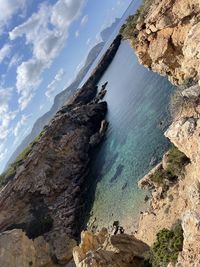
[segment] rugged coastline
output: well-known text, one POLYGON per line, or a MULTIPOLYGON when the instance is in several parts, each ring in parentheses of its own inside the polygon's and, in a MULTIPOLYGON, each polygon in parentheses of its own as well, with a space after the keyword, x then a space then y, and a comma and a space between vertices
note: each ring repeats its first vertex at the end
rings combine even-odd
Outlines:
POLYGON ((82 227, 84 227, 84 222, 86 214, 88 182, 87 177, 90 165, 90 161, 93 149, 99 144, 105 135, 108 124, 105 120, 107 108, 106 102, 102 101, 106 92, 105 88, 107 83, 98 94, 97 82, 112 60, 120 44, 121 37, 117 36, 88 81, 56 114, 37 139, 23 152, 1 177, 0 206, 1 210, 0 217, 0 255, 0 265, 12 267, 17 266, 63 266, 71 260, 72 256, 72 250, 79 238, 82 227))
MULTIPOLYGON (((100 69, 96 69, 92 76, 70 102, 65 105, 57 114, 38 141, 17 168, 14 174, 0 193, 0 229, 3 231, 14 228, 16 229, 0 233, 0 254, 5 256, 0 258, 0 265, 12 267, 16 266, 16 256, 18 265, 41 267, 54 267, 63 266, 72 258, 72 249, 76 266, 85 267, 132 267, 156 266, 173 267, 200 267, 200 181, 199 177, 200 167, 200 156, 199 145, 200 123, 199 115, 200 109, 199 100, 200 94, 199 75, 198 17, 200 13, 200 5, 198 1, 177 0, 155 1, 146 2, 136 16, 131 18, 127 23, 132 30, 130 40, 140 62, 147 67, 163 75, 167 75, 171 82, 180 86, 181 93, 175 102, 176 114, 170 127, 166 130, 165 135, 174 146, 163 156, 163 160, 138 183, 141 188, 147 187, 151 190, 150 209, 142 214, 139 223, 138 231, 130 236, 125 233, 113 234, 104 229, 98 233, 82 232, 80 245, 76 247, 76 241, 81 229, 80 219, 84 218, 84 197, 87 192, 86 180, 90 159, 90 150, 101 142, 108 124, 104 120, 107 108, 106 102, 101 102, 105 88, 97 96, 97 89, 96 84, 107 65, 107 57, 103 58, 105 64, 100 64, 100 69), (42 232, 43 227, 36 228, 36 232, 29 231, 29 226, 38 225, 37 218, 48 228, 48 232, 42 232), (21 229, 26 230, 27 235, 35 240, 30 240, 21 229), (11 250, 14 243, 18 244, 15 250, 11 250)), ((117 38, 116 47, 110 53, 111 58, 120 42, 117 38)))
MULTIPOLYGON (((154 71, 169 78, 171 82, 179 87, 173 96, 173 121, 170 127, 166 130, 165 135, 174 146, 163 156, 163 160, 138 183, 141 188, 147 187, 151 190, 150 209, 141 214, 138 230, 134 236, 150 246, 149 266, 145 262, 135 263, 129 259, 123 254, 124 261, 121 263, 120 251, 114 257, 114 263, 109 257, 105 259, 104 252, 107 256, 106 242, 91 248, 86 238, 87 232, 83 234, 79 248, 74 250, 74 256, 77 266, 144 266, 188 267, 200 266, 200 218, 199 208, 200 200, 199 157, 199 112, 200 108, 199 101, 200 94, 199 77, 199 27, 200 1, 175 0, 161 1, 145 1, 140 10, 128 19, 121 32, 124 38, 129 40, 141 64, 154 71), (87 247, 88 254, 81 250, 87 247)), ((131 241, 123 245, 124 249, 128 247, 131 241)), ((144 256, 141 252, 140 259, 144 256)), ((111 250, 115 251, 113 245, 111 250)), ((112 239, 112 235, 108 238, 112 239)))

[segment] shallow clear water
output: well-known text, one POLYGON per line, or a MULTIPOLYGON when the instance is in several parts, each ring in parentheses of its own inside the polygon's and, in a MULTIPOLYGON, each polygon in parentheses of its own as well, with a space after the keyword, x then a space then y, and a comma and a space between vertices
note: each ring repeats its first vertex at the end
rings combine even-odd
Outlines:
POLYGON ((108 110, 107 119, 110 124, 105 141, 101 144, 92 168, 91 179, 98 181, 96 186, 95 199, 93 204, 91 222, 96 216, 98 227, 112 225, 114 220, 119 220, 121 224, 127 227, 131 227, 137 219, 140 211, 144 206, 144 199, 146 192, 140 191, 137 186, 137 181, 147 173, 152 167, 150 163, 153 156, 159 161, 169 145, 168 141, 164 136, 159 122, 165 122, 169 119, 168 109, 168 105, 173 86, 164 78, 146 69, 138 63, 133 51, 127 42, 122 42, 114 59, 99 83, 100 86, 108 80, 107 93, 104 99, 108 104, 108 110))

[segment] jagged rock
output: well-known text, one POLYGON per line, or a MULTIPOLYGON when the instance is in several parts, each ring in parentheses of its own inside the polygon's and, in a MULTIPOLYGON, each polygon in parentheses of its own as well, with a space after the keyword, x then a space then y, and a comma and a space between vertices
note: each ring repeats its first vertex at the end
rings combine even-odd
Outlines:
POLYGON ((183 96, 191 99, 192 98, 196 98, 200 97, 200 87, 199 85, 195 85, 195 86, 190 87, 184 90, 182 93, 183 96))
POLYGON ((186 212, 183 218, 182 226, 183 228, 184 234, 184 238, 183 251, 180 253, 176 267, 179 267, 192 266, 196 267, 200 266, 200 245, 199 247, 200 241, 200 220, 199 211, 198 213, 194 211, 190 210, 190 211, 186 212))
POLYGON ((140 62, 141 63, 154 71, 159 73, 162 75, 167 75, 172 82, 176 84, 180 84, 187 83, 188 78, 193 78, 198 81, 200 78, 199 60, 200 50, 199 44, 200 40, 200 29, 199 25, 200 5, 199 0, 161 0, 163 1, 155 0, 151 2, 151 4, 144 19, 139 17, 136 27, 139 31, 134 37, 133 45, 140 62))
POLYGON ((133 236, 125 234, 113 235, 109 235, 106 229, 102 229, 99 234, 95 235, 89 232, 83 232, 81 237, 81 243, 79 247, 75 247, 73 253, 74 259, 76 266, 85 267, 102 267, 107 266, 112 267, 138 267, 143 266, 144 260, 144 253, 148 251, 149 247, 143 242, 138 240, 133 236))
POLYGON ((25 230, 30 238, 35 238, 40 235, 44 235, 56 260, 60 264, 64 264, 70 261, 72 257, 72 249, 77 243, 73 240, 78 238, 83 224, 86 209, 85 196, 87 193, 87 185, 85 177, 87 176, 89 167, 91 148, 89 143, 91 136, 98 132, 102 133, 102 122, 105 116, 107 108, 107 104, 103 102, 95 104, 90 104, 96 93, 96 87, 91 86, 82 88, 66 107, 63 107, 52 120, 39 140, 34 145, 27 156, 23 159, 12 178, 5 187, 1 188, 0 195, 0 232, 4 231, 8 229, 21 228, 25 230))
POLYGON ((96 133, 92 136, 91 137, 89 143, 92 147, 96 146, 102 141, 104 136, 105 136, 108 126, 108 122, 105 120, 104 119, 101 123, 101 128, 100 126, 99 132, 96 133))
POLYGON ((56 267, 57 265, 53 262, 51 257, 50 248, 48 244, 43 237, 39 237, 33 241, 28 238, 22 230, 14 230, 6 232, 0 234, 0 266, 5 267, 31 267, 29 266, 36 267, 56 267))

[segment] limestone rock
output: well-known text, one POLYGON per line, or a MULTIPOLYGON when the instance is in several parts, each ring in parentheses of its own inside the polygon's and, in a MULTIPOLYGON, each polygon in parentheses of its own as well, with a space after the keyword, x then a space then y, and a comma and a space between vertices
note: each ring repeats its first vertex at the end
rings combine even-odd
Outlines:
POLYGON ((82 235, 81 243, 78 247, 74 248, 73 255, 76 266, 85 267, 106 267, 104 266, 113 267, 140 267, 144 262, 144 253, 148 251, 149 247, 143 242, 138 240, 134 237, 126 234, 112 235, 110 236, 104 228, 100 233, 95 235, 89 232, 83 232, 82 235))
POLYGON ((194 211, 189 211, 184 214, 182 225, 184 233, 184 239, 183 250, 179 256, 177 265, 175 266, 179 267, 192 266, 196 267, 200 266, 200 245, 199 247, 200 241, 200 218, 199 213, 198 213, 194 211))
POLYGON ((188 78, 193 78, 198 81, 200 78, 200 63, 199 65, 200 53, 200 29, 199 25, 200 5, 199 0, 175 0, 177 1, 169 0, 153 0, 142 24, 139 16, 137 27, 135 28, 139 29, 137 36, 134 39, 134 47, 140 63, 157 72, 163 75, 167 75, 172 82, 176 84, 183 84, 187 82, 188 78))
POLYGON ((194 85, 196 86, 192 86, 184 90, 182 93, 183 96, 189 98, 196 98, 200 97, 200 86, 198 85, 194 85))
POLYGON ((6 232, 0 234, 0 266, 5 267, 14 267, 18 266, 23 267, 54 267, 58 266, 52 261, 50 254, 50 250, 49 246, 42 236, 38 238, 33 241, 28 238, 22 230, 14 230, 6 232))

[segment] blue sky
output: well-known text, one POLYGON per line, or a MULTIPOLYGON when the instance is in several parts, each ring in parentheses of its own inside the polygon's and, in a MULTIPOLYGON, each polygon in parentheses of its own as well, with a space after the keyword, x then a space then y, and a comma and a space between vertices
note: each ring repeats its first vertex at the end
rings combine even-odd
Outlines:
POLYGON ((73 79, 83 63, 89 51, 96 43, 100 42, 100 31, 112 23, 116 17, 120 18, 132 0, 108 0, 104 1, 94 0, 51 0, 47 1, 41 0, 0 0, 0 112, 0 173, 3 169, 5 164, 13 152, 23 139, 30 131, 36 119, 49 110, 53 102, 53 98, 68 85, 73 79))

